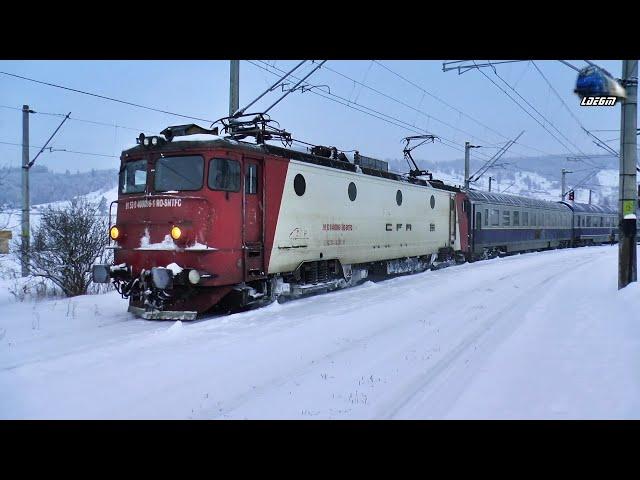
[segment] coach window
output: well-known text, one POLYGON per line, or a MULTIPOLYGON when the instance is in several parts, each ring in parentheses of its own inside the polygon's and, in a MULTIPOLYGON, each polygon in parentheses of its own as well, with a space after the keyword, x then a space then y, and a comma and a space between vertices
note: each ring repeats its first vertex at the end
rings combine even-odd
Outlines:
POLYGON ((513 226, 520 226, 520 212, 518 211, 513 211, 513 226))
POLYGON ((507 210, 504 210, 503 213, 503 221, 502 225, 505 226, 510 226, 510 219, 511 215, 510 214, 511 212, 507 210))
POLYGON ((589 227, 591 227, 592 222, 591 221, 591 216, 587 216, 586 222, 586 226, 589 227))
POLYGON ((524 211, 522 214, 522 225, 524 226, 528 226, 529 224, 529 213, 528 211, 524 211))
POLYGON ((488 226, 489 216, 489 211, 490 210, 486 209, 484 211, 484 226, 488 226))
POLYGON ((203 156, 195 155, 189 156, 161 157, 156 162, 155 167, 154 190, 158 192, 169 191, 189 191, 200 190, 203 184, 204 164, 203 156))
POLYGON ((492 209, 491 212, 491 225, 494 226, 499 226, 499 217, 500 213, 498 209, 492 209))
POLYGON ((147 161, 143 159, 135 161, 128 162, 123 165, 120 172, 120 193, 124 194, 135 193, 139 193, 145 191, 147 180, 147 161))
POLYGON ((240 163, 234 160, 215 158, 210 161, 208 180, 208 184, 210 189, 234 192, 238 192, 240 188, 240 163))
POLYGON ((258 169, 256 164, 249 164, 246 171, 245 176, 245 193, 250 194, 256 194, 258 187, 258 169))

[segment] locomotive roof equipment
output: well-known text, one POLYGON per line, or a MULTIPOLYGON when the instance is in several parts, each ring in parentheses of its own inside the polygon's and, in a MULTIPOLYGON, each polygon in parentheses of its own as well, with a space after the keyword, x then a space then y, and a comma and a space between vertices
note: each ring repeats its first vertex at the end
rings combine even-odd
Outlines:
POLYGON ((411 154, 411 151, 427 142, 431 141, 432 143, 436 141, 434 140, 440 138, 435 135, 429 134, 424 134, 426 135, 408 136, 402 140, 406 142, 403 151, 404 157, 409 165, 410 170, 409 175, 413 177, 428 175, 431 180, 433 175, 427 171, 419 169, 416 163, 411 154), (424 140, 417 144, 410 148, 409 149, 409 145, 412 140, 424 140), (414 169, 411 169, 411 164, 409 163, 409 159, 413 163, 414 169))

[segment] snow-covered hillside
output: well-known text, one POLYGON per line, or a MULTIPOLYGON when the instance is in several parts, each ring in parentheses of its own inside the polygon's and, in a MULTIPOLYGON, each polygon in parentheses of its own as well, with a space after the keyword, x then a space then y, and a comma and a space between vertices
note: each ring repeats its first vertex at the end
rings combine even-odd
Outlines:
POLYGON ((3 287, 0 291, 0 418, 640 418, 640 324, 631 313, 640 310, 640 289, 637 283, 617 292, 617 246, 602 246, 527 254, 469 264, 394 279, 242 313, 189 323, 146 321, 134 318, 116 293, 30 303, 16 303, 3 287))
MULTIPOLYGON (((561 170, 565 168, 570 171, 566 178, 566 189, 572 188, 576 183, 581 185, 576 191, 575 201, 588 204, 590 189, 592 203, 607 206, 616 206, 619 181, 617 159, 605 155, 592 157, 588 164, 560 156, 544 157, 510 158, 498 161, 498 166, 493 168, 472 184, 472 188, 486 191, 489 187, 489 175, 492 179, 492 191, 519 195, 551 201, 559 201, 561 186, 561 170), (591 169, 592 164, 602 167, 599 171, 591 169), (592 172, 594 177, 585 180, 592 172)), ((419 160, 417 164, 433 173, 434 177, 452 185, 464 185, 464 160, 440 162, 433 160, 419 160)), ((390 170, 406 172, 408 168, 406 162, 395 159, 389 161, 390 170)), ((483 162, 471 161, 471 173, 476 172, 483 162)))

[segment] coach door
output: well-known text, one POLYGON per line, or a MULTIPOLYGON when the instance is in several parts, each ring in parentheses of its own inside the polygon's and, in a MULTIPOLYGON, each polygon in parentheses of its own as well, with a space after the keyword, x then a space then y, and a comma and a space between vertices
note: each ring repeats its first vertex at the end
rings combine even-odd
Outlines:
POLYGON ((471 232, 473 232, 471 241, 472 245, 472 252, 476 251, 475 250, 476 236, 479 231, 482 230, 482 216, 481 211, 476 211, 476 207, 474 204, 473 209, 474 213, 475 211, 475 223, 474 227, 471 232))
POLYGON ((259 159, 244 157, 243 220, 244 261, 245 265, 245 277, 246 281, 264 277, 263 224, 264 206, 263 161, 259 159))

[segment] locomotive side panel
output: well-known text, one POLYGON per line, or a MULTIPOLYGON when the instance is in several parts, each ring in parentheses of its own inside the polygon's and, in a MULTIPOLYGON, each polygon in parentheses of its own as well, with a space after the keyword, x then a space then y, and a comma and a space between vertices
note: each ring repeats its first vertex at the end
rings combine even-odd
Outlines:
POLYGON ((338 259, 344 264, 354 264, 435 253, 441 248, 459 245, 459 230, 456 222, 454 233, 450 231, 450 206, 453 196, 451 192, 310 164, 291 160, 287 171, 268 269, 269 274, 294 271, 302 262, 322 259, 338 259))

